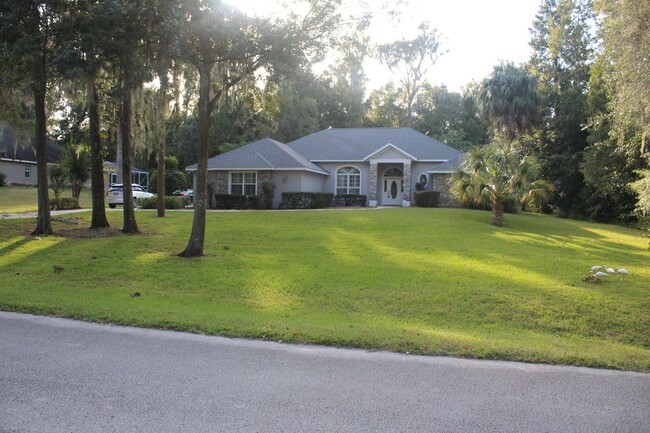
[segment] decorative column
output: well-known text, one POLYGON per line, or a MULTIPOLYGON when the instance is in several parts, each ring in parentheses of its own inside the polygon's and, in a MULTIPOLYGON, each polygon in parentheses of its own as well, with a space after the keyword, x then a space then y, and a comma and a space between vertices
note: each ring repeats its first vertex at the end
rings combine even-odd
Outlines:
POLYGON ((370 160, 369 179, 369 188, 368 207, 377 207, 377 184, 378 186, 377 174, 378 164, 376 160, 370 160))
POLYGON ((411 160, 406 160, 403 164, 403 202, 402 207, 410 207, 411 203, 411 160))

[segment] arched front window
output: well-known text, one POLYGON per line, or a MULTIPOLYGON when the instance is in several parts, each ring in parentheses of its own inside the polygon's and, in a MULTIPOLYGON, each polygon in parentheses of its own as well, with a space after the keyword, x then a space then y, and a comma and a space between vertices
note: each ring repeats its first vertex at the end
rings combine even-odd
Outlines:
POLYGON ((428 177, 426 173, 421 173, 418 179, 418 181, 424 190, 424 188, 426 188, 429 182, 428 181, 428 177))
POLYGON ((336 195, 347 194, 360 194, 360 172, 357 168, 348 166, 339 168, 336 172, 337 176, 336 195))

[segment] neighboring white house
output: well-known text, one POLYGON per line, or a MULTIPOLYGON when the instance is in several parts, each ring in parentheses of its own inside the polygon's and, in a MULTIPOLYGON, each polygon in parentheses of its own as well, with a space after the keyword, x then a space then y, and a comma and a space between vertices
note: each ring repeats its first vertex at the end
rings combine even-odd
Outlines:
MULTIPOLYGON (((13 184, 20 185, 37 185, 37 169, 36 154, 34 144, 35 140, 33 136, 22 137, 14 134, 13 128, 9 126, 0 125, 0 171, 6 175, 6 183, 9 185, 13 184)), ((47 163, 54 163, 58 161, 60 157, 60 147, 55 143, 47 140, 47 163)))
MULTIPOLYGON (((329 192, 335 194, 361 194, 367 196, 368 206, 410 206, 417 181, 423 184, 425 189, 441 191, 441 205, 448 206, 453 203, 449 195, 448 178, 459 165, 462 152, 410 128, 351 128, 335 129, 331 128, 314 133, 286 144, 266 138, 211 158, 208 162, 208 183, 213 181, 217 194, 257 195, 262 181, 269 180, 276 185, 273 207, 278 207, 283 192, 329 192)), ((197 167, 195 163, 185 169, 193 173, 195 183, 197 167)))

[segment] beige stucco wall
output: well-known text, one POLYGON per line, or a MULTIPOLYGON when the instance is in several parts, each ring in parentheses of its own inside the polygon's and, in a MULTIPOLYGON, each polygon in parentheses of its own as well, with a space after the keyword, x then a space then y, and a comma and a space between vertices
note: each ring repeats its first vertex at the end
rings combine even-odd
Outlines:
POLYGON ((274 196, 273 207, 276 208, 279 206, 282 192, 326 192, 325 187, 328 176, 306 171, 274 171, 272 175, 272 180, 276 187, 274 196))
POLYGON ((13 183, 27 185, 37 185, 37 168, 36 163, 26 162, 19 162, 0 160, 0 172, 5 173, 6 175, 6 181, 7 185, 11 185, 13 183), (30 178, 25 178, 25 166, 27 165, 31 166, 31 174, 30 178))
MULTIPOLYGON (((273 204, 274 209, 279 206, 282 192, 298 192, 302 191, 311 192, 325 192, 325 183, 328 176, 305 171, 295 171, 291 170, 281 171, 257 170, 258 195, 261 187, 261 183, 265 180, 271 180, 275 185, 275 190, 273 204)), ((208 171, 208 182, 214 183, 216 194, 229 194, 229 171, 208 171)), ((192 181, 196 182, 195 174, 192 181)))

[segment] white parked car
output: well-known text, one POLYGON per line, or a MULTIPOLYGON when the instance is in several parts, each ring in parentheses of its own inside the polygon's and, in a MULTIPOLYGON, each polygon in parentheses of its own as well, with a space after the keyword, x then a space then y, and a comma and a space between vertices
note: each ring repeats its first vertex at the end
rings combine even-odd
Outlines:
MULTIPOLYGON (((107 194, 108 204, 110 208, 114 208, 118 205, 123 205, 123 184, 114 184, 109 187, 107 194)), ((132 185, 132 189, 134 204, 137 208, 137 202, 139 198, 149 198, 154 197, 154 194, 147 192, 142 186, 136 185, 132 185)))

